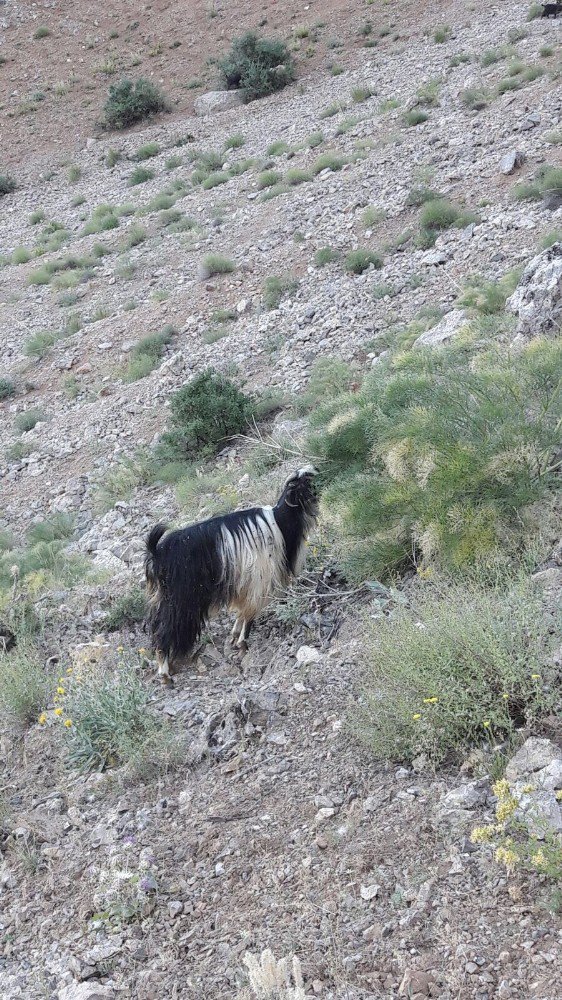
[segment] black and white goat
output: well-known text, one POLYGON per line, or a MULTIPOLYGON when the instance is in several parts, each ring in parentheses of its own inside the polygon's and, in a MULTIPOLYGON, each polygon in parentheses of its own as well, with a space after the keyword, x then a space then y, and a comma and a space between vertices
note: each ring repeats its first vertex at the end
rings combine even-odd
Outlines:
POLYGON ((303 570, 307 536, 317 520, 318 506, 312 482, 315 472, 313 466, 306 466, 289 477, 275 506, 255 507, 208 519, 181 529, 170 531, 160 523, 151 530, 146 545, 145 571, 150 600, 149 618, 158 661, 158 672, 165 683, 170 683, 170 672, 176 658, 191 655, 204 627, 212 616, 223 607, 236 612, 237 617, 232 630, 232 642, 239 648, 246 648, 246 641, 255 618, 265 607, 276 590, 285 586, 303 570))

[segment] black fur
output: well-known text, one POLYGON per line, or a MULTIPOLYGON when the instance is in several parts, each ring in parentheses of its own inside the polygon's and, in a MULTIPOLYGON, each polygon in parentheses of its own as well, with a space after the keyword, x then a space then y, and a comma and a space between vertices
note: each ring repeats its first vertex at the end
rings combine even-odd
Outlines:
MULTIPOLYGON (((253 553, 258 546, 268 552, 269 558, 277 560, 278 577, 287 583, 297 570, 297 559, 305 538, 316 520, 318 506, 312 483, 313 470, 305 469, 289 478, 272 513, 282 538, 282 551, 276 551, 264 508, 256 507, 216 517, 170 532, 163 524, 156 525, 149 534, 146 545, 145 571, 151 606, 149 618, 154 644, 160 659, 172 662, 178 657, 190 655, 211 615, 221 607, 237 606, 236 563, 249 547, 253 553), (225 527, 233 538, 233 553, 225 549, 223 533, 225 527)), ((264 600, 272 594, 262 594, 264 600)))
POLYGON ((548 17, 552 16, 557 17, 558 13, 562 13, 562 4, 559 0, 555 0, 555 2, 551 2, 543 3, 543 7, 541 17, 548 17))

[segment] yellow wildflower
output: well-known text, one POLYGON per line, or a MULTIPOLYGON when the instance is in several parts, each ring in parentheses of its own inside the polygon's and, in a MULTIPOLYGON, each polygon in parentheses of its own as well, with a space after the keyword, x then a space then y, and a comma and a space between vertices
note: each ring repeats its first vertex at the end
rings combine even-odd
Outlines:
POLYGON ((537 868, 546 868, 548 863, 542 847, 536 853, 532 855, 530 860, 533 866, 537 868))
POLYGON ((438 702, 438 698, 436 697, 431 697, 427 698, 423 699, 424 704, 434 704, 438 702))
POLYGON ((66 674, 69 675, 71 675, 73 672, 73 667, 68 667, 66 670, 66 674))
POLYGON ((63 709, 59 707, 56 707, 54 711, 55 716, 60 717, 63 713, 63 709))
POLYGON ((540 678, 540 674, 534 673, 532 674, 531 675, 531 679, 535 680, 539 680, 540 678))
POLYGON ((509 700, 509 694, 505 693, 502 696, 503 700, 509 700))
POLYGON ((117 652, 121 654, 122 653, 124 652, 124 647, 121 645, 120 644, 117 648, 117 652))
POLYGON ((44 712, 39 715, 38 719, 38 723, 41 725, 45 724, 46 720, 47 722, 47 716, 44 712))
POLYGON ((534 785, 530 784, 526 784, 522 789, 522 793, 528 794, 534 791, 534 785))
POLYGON ((141 656, 143 656, 146 654, 146 650, 144 647, 140 647, 138 651, 141 656))
POLYGON ((477 827, 471 832, 470 839, 472 843, 489 843, 494 833, 494 826, 484 826, 482 827, 477 827))
POLYGON ((72 725, 72 721, 70 719, 66 719, 64 722, 64 726, 69 729, 72 725))
POLYGON ((57 694, 62 695, 66 694, 65 693, 65 688, 61 686, 57 687, 57 694))
POLYGON ((503 778, 496 781, 492 787, 494 795, 499 799, 501 799, 509 795, 510 795, 510 787, 507 779, 503 778))
POLYGON ((496 850, 495 855, 496 861, 504 864, 508 872, 512 872, 520 859, 520 858, 516 851, 509 847, 500 847, 496 850))
POLYGON ((483 725, 485 728, 489 728, 491 724, 490 720, 485 720, 483 721, 483 725))
POLYGON ((557 801, 562 801, 562 789, 557 791, 556 790, 555 797, 557 801))
POLYGON ((412 715, 412 719, 416 721, 420 719, 421 718, 421 714, 420 713, 416 713, 412 715))

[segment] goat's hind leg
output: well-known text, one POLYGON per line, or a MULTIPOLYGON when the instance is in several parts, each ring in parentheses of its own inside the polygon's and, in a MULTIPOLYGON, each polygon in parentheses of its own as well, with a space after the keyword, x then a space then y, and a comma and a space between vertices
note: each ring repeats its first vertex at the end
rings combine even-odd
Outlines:
POLYGON ((231 631, 231 644, 235 647, 238 643, 239 637, 243 628, 244 630, 245 622, 243 616, 238 613, 231 631))
POLYGON ((236 644, 236 648, 245 651, 249 650, 247 641, 255 619, 251 618, 252 619, 243 619, 243 623, 236 644))

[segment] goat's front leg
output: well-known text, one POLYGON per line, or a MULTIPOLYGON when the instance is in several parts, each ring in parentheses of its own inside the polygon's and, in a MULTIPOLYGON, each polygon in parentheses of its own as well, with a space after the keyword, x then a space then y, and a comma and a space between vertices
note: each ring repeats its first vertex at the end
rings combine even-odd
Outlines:
POLYGON ((173 681, 171 675, 169 657, 157 650, 158 675, 164 685, 173 686, 173 681))

